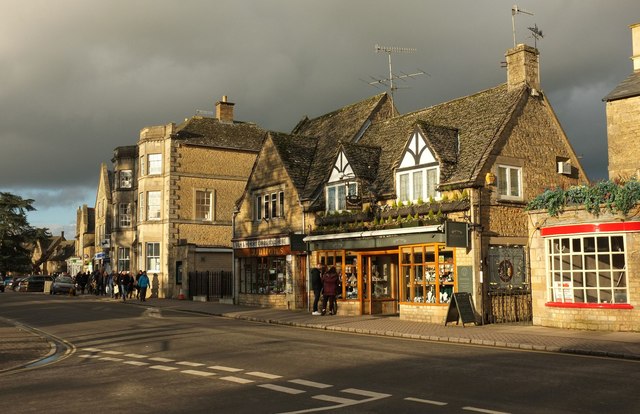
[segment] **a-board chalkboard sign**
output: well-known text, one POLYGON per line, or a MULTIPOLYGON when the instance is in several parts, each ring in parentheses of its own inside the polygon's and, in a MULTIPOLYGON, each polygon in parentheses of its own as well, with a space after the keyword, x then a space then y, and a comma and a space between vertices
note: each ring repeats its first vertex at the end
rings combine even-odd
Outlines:
POLYGON ((445 322, 445 327, 450 322, 456 322, 457 325, 461 319, 464 327, 465 323, 476 323, 475 313, 470 293, 466 292, 458 292, 453 294, 450 301, 445 322))

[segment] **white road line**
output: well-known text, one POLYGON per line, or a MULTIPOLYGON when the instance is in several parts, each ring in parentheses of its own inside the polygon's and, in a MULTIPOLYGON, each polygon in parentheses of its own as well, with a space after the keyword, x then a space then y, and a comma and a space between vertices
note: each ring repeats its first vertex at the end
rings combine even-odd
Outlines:
POLYGON ((273 384, 261 384, 257 386, 264 388, 279 392, 282 392, 288 394, 299 394, 307 392, 303 390, 286 387, 273 384))
POLYGON ((115 355, 119 355, 124 354, 124 352, 116 351, 103 351, 104 354, 115 355))
POLYGON ((120 362, 124 360, 122 358, 106 357, 102 357, 98 359, 112 362, 120 362))
POLYGON ((350 399, 333 396, 320 394, 322 395, 316 395, 312 397, 312 398, 324 401, 348 405, 352 405, 358 402, 357 400, 350 399))
POLYGON ((243 369, 237 368, 228 367, 224 366, 220 366, 216 365, 217 366, 209 366, 208 368, 210 369, 223 371, 230 372, 236 372, 243 371, 243 369))
POLYGON ((183 370, 182 373, 199 376, 206 377, 217 375, 215 373, 202 371, 194 370, 183 370))
POLYGON ((172 362, 175 360, 173 359, 166 358, 160 357, 152 357, 154 358, 149 358, 149 360, 157 362, 172 362))
POLYGON ((351 388, 342 390, 340 391, 342 392, 364 396, 377 399, 389 397, 392 395, 388 394, 380 393, 370 391, 351 388))
POLYGON ((202 366, 205 364, 201 363, 197 363, 185 361, 179 361, 181 362, 176 362, 176 364, 181 365, 196 367, 202 366))
POLYGON ((251 371, 253 372, 248 372, 245 374, 250 375, 257 377, 268 379, 277 379, 282 377, 279 375, 270 374, 261 372, 251 371))
POLYGON ((255 382, 252 380, 246 379, 238 377, 230 376, 226 376, 228 377, 220 377, 221 380, 223 380, 237 383, 242 384, 246 384, 255 382))
POLYGON ((305 386, 316 388, 320 388, 320 389, 332 387, 332 385, 315 382, 302 379, 295 379, 287 381, 289 382, 305 386))
POLYGON ((171 371, 176 370, 179 368, 166 366, 160 365, 154 365, 149 367, 149 368, 154 369, 166 371, 171 371))
POLYGON ((408 397, 404 399, 407 401, 410 401, 433 405, 442 406, 446 405, 449 403, 431 400, 428 400, 417 398, 412 397, 408 397))
POLYGON ((96 348, 84 348, 83 351, 90 352, 102 352, 102 349, 96 348))
POLYGON ((137 366, 144 366, 149 365, 149 363, 141 361, 137 361, 133 360, 135 361, 124 361, 125 365, 126 364, 137 366))
POLYGON ((139 354, 135 354, 131 353, 133 354, 127 354, 123 356, 130 357, 139 359, 148 358, 146 357, 148 356, 139 354))
POLYGON ((478 412, 488 414, 509 414, 508 412, 504 412, 491 410, 474 407, 466 406, 468 407, 462 407, 463 410, 478 412))
POLYGON ((83 358, 98 358, 101 356, 93 354, 89 354, 87 355, 78 355, 78 357, 83 358))

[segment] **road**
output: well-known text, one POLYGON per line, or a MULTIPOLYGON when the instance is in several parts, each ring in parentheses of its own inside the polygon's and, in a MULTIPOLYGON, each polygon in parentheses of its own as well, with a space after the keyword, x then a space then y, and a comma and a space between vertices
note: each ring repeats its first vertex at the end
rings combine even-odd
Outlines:
POLYGON ((52 296, 39 294, 11 293, 0 298, 0 315, 32 327, 68 346, 69 352, 60 354, 60 359, 30 369, 0 374, 0 402, 3 413, 185 413, 307 413, 311 412, 366 413, 640 413, 640 367, 639 362, 548 353, 541 353, 348 334, 264 324, 175 311, 164 311, 134 304, 84 297, 52 296))

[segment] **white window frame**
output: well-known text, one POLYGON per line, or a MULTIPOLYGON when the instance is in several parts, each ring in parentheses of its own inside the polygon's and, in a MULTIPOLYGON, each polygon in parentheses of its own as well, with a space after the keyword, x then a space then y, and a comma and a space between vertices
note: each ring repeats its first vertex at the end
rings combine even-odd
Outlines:
POLYGON ((499 164, 497 167, 497 193, 499 198, 505 200, 523 200, 522 175, 522 167, 514 166, 513 165, 499 164), (519 194, 514 194, 513 178, 512 175, 514 171, 517 175, 517 185, 516 189, 519 194))
POLYGON ((161 220, 161 210, 162 202, 161 191, 148 191, 147 194, 147 220, 161 220))
POLYGON ((325 185, 326 212, 341 212, 346 210, 346 206, 347 184, 349 187, 348 194, 358 194, 358 183, 355 181, 340 181, 325 185))
POLYGON ((545 238, 548 300, 554 302, 584 304, 629 304, 629 284, 627 268, 628 258, 626 242, 626 236, 622 233, 597 233, 593 234, 566 235, 545 238))
POLYGON ((119 173, 119 188, 129 189, 133 187, 133 171, 131 170, 121 170, 119 173))
POLYGON ((213 191, 209 190, 195 190, 195 219, 199 221, 205 221, 209 222, 213 221, 213 191))
POLYGON ((145 211, 144 193, 140 192, 138 196, 139 219, 140 223, 141 222, 145 221, 145 217, 146 209, 145 211))
POLYGON ((117 265, 118 267, 118 271, 131 271, 131 261, 130 263, 131 258, 130 254, 131 250, 129 247, 118 247, 117 257, 118 261, 117 265))
POLYGON ((118 223, 119 227, 131 227, 132 221, 132 212, 130 203, 120 203, 118 211, 118 223))
POLYGON ((145 245, 146 269, 149 272, 160 272, 160 242, 146 242, 145 245))
POLYGON ((280 218, 284 218, 285 208, 284 204, 285 202, 285 191, 274 191, 272 192, 267 192, 254 195, 254 220, 256 221, 280 218))
POLYGON ((410 202, 415 203, 420 199, 426 202, 433 197, 434 200, 440 199, 441 195, 436 189, 438 187, 440 179, 440 170, 439 166, 429 166, 420 168, 403 170, 396 173, 396 185, 398 197, 398 201, 403 202, 410 202), (421 183, 416 186, 416 177, 420 176, 421 183), (430 181, 430 175, 435 175, 434 179, 430 181))
POLYGON ((256 195, 254 198, 254 213, 255 221, 259 221, 262 220, 262 195, 256 195))
POLYGON ((148 175, 160 175, 162 172, 162 153, 153 153, 147 154, 148 170, 148 175))

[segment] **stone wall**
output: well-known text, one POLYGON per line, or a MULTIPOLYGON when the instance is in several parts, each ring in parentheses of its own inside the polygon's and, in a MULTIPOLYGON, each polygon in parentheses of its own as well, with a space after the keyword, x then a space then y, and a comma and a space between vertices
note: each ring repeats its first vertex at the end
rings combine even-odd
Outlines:
POLYGON ((584 308, 548 306, 551 301, 547 271, 547 259, 545 247, 545 240, 540 234, 540 228, 562 225, 593 223, 620 223, 627 220, 632 221, 638 221, 639 210, 632 211, 626 218, 619 215, 603 214, 596 217, 580 208, 570 208, 558 217, 551 217, 544 211, 531 212, 529 229, 530 237, 530 257, 533 316, 534 325, 574 329, 608 331, 640 331, 640 257, 637 253, 640 248, 640 232, 630 232, 624 233, 626 248, 626 264, 629 304, 632 309, 613 309, 605 307, 600 308, 594 307, 584 308))
POLYGON ((627 177, 636 175, 640 169, 640 147, 636 144, 640 135, 640 97, 629 98, 607 102, 606 107, 608 142, 609 179, 614 179, 621 177, 627 177))

